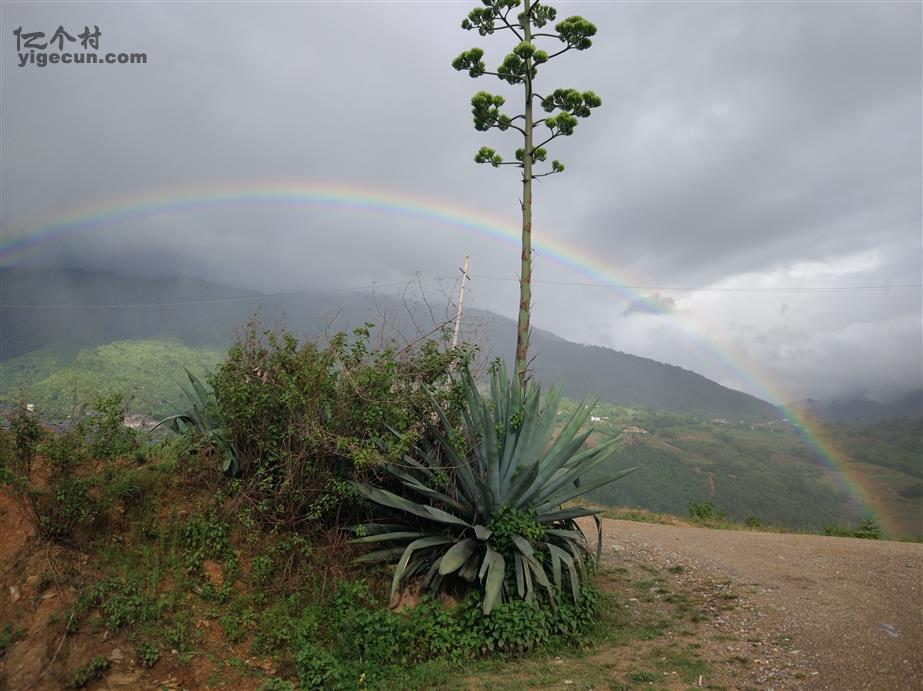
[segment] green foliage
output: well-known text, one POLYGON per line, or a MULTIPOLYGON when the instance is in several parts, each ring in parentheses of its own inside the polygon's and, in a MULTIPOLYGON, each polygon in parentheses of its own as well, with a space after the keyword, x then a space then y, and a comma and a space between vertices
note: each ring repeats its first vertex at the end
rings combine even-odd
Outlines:
MULTIPOLYGON (((592 23, 578 16, 572 16, 555 24, 553 33, 532 32, 544 27, 556 18, 556 10, 545 2, 534 2, 513 21, 509 15, 521 2, 513 0, 488 0, 470 12, 460 25, 464 30, 477 30, 481 36, 491 35, 498 30, 510 30, 518 41, 494 72, 489 71, 484 60, 484 50, 476 47, 462 52, 451 63, 456 71, 466 71, 470 77, 494 76, 507 84, 524 86, 527 100, 533 99, 533 85, 539 66, 569 50, 585 50, 592 45, 591 37, 598 31, 592 23), (537 47, 532 37, 556 39, 565 47, 551 54, 537 47)), ((495 128, 505 132, 518 120, 523 120, 522 127, 516 126, 530 150, 521 149, 517 157, 518 166, 526 169, 526 184, 530 181, 533 162, 545 161, 547 152, 540 146, 533 146, 531 140, 533 124, 531 110, 512 117, 500 111, 505 98, 481 90, 471 100, 475 130, 486 131, 495 128)), ((593 92, 558 88, 548 97, 536 96, 547 113, 554 113, 542 121, 549 129, 549 141, 559 136, 570 136, 581 118, 588 118, 592 109, 601 106, 601 99, 593 92)), ((482 147, 475 157, 476 163, 490 163, 494 168, 503 164, 503 157, 488 147, 482 147)), ((550 171, 541 175, 563 172, 564 166, 558 161, 553 161, 550 171)))
POLYGON ((292 683, 287 680, 277 677, 275 677, 266 681, 257 688, 257 691, 295 691, 295 688, 292 683))
POLYGON ((2 660, 6 653, 16 642, 25 638, 26 634, 25 630, 12 624, 7 621, 0 630, 0 660, 2 660))
POLYGON ((139 663, 144 667, 151 668, 156 664, 160 657, 160 651, 158 646, 149 642, 140 642, 137 648, 137 655, 139 663))
POLYGON ((862 519, 855 528, 845 525, 830 524, 824 528, 824 534, 828 536, 845 537, 851 537, 865 539, 882 539, 883 535, 882 528, 874 516, 869 515, 862 519))
POLYGON ((374 471, 380 463, 397 460, 418 441, 423 427, 421 419, 428 406, 428 389, 435 388, 435 395, 451 409, 459 408, 460 390, 446 377, 450 371, 468 361, 473 353, 466 348, 444 349, 438 341, 425 340, 407 349, 369 349, 370 326, 355 330, 352 342, 343 334, 335 335, 326 346, 300 342, 290 333, 257 332, 254 325, 228 352, 228 357, 212 377, 217 419, 238 463, 242 490, 254 506, 256 517, 264 524, 289 528, 326 528, 339 516, 342 521, 356 496, 352 481, 374 471))
POLYGON ((110 461, 138 451, 139 445, 137 434, 123 425, 124 407, 121 394, 98 398, 89 412, 79 415, 69 428, 59 433, 45 433, 34 417, 23 408, 18 410, 11 419, 13 462, 4 462, 3 482, 9 486, 38 532, 46 541, 73 542, 81 533, 90 534, 105 516, 111 502, 118 501, 127 506, 135 502, 143 491, 140 475, 117 471, 111 464, 104 464, 103 473, 95 472, 96 461, 110 461), (40 455, 44 462, 40 469, 35 467, 34 458, 40 455))
POLYGON ((627 474, 631 470, 579 486, 588 471, 605 461, 620 441, 614 439, 591 448, 583 448, 590 431, 581 432, 593 407, 583 404, 556 430, 560 391, 554 390, 542 401, 539 387, 531 383, 523 393, 501 365, 492 372, 489 400, 482 397, 467 369, 460 378, 466 395, 462 440, 436 400, 433 407, 442 427, 433 431, 436 444, 422 447, 414 456, 405 455, 401 464, 389 464, 384 470, 397 480, 400 494, 366 484, 359 485, 361 494, 383 511, 381 516, 357 527, 357 544, 373 544, 380 548, 361 557, 360 561, 396 561, 391 594, 416 577, 435 591, 459 581, 481 586, 485 615, 498 604, 517 597, 532 603, 540 586, 550 601, 556 603, 558 592, 568 589, 576 602, 589 554, 585 537, 573 520, 581 516, 595 516, 601 511, 581 508, 561 509, 561 504, 627 474))
POLYGON ((270 584, 275 574, 275 564, 271 556, 267 555, 259 555, 251 561, 251 573, 254 583, 258 587, 264 587, 270 584))
POLYGON ((498 604, 489 616, 484 616, 481 596, 474 590, 451 611, 427 596, 415 607, 399 612, 379 608, 366 583, 342 584, 335 598, 330 616, 333 652, 342 659, 352 659, 376 665, 398 664, 407 666, 433 659, 445 659, 458 662, 499 654, 525 654, 563 643, 580 641, 592 631, 600 606, 600 593, 591 587, 582 587, 575 602, 563 602, 553 609, 547 599, 538 606, 519 600, 498 604))
POLYGON ((44 418, 63 418, 80 409, 84 403, 112 391, 124 392, 126 408, 129 412, 162 417, 174 412, 174 402, 183 394, 176 380, 176 373, 185 367, 201 376, 221 360, 221 351, 211 348, 189 346, 174 340, 120 340, 93 346, 69 355, 53 348, 42 348, 0 362, 0 400, 18 401, 22 392, 44 418))
POLYGON ((110 661, 104 656, 98 655, 91 658, 89 662, 73 671, 69 685, 70 687, 75 689, 84 688, 92 682, 101 679, 109 669, 110 665, 110 661))
POLYGON ((176 434, 182 434, 187 430, 193 430, 200 443, 217 448, 222 452, 224 458, 222 468, 224 472, 232 475, 236 474, 239 468, 235 449, 225 436, 222 430, 221 420, 218 416, 213 393, 189 370, 185 368, 185 373, 189 381, 190 388, 182 387, 188 406, 185 411, 165 418, 158 423, 158 427, 164 425, 176 434))
POLYGON ((338 658, 311 643, 306 643, 297 650, 295 657, 295 662, 298 679, 302 689, 329 689, 340 688, 345 676, 340 662, 338 658))
POLYGON ((725 511, 716 507, 710 501, 690 502, 688 509, 689 515, 694 522, 709 523, 718 523, 726 521, 727 516, 725 511))
POLYGON ((90 413, 81 419, 80 427, 87 440, 87 451, 92 458, 102 460, 110 460, 132 454, 138 449, 139 443, 137 433, 124 424, 126 410, 123 395, 118 392, 110 394, 98 396, 93 403, 90 413))
POLYGON ((228 524, 219 514, 214 507, 190 518, 181 529, 181 535, 187 567, 190 571, 197 572, 205 560, 212 559, 230 564, 236 564, 236 557, 230 544, 228 524))
POLYGON ((19 472, 24 473, 29 473, 39 443, 43 437, 43 430, 36 416, 28 411, 24 404, 19 404, 10 420, 10 430, 13 440, 12 445, 19 472))
POLYGON ((78 597, 73 610, 74 614, 73 621, 75 630, 83 616, 92 609, 98 609, 102 618, 102 622, 110 633, 132 626, 157 621, 161 618, 163 603, 150 593, 136 580, 127 580, 123 578, 115 578, 98 582, 78 597))

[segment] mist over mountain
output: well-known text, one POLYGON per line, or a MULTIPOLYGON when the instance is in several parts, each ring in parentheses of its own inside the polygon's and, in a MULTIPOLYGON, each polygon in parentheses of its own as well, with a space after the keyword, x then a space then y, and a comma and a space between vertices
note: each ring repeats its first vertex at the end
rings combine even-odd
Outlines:
POLYGON ((897 397, 883 401, 861 397, 827 400, 807 399, 790 404, 788 407, 814 418, 828 422, 874 422, 893 418, 908 417, 923 417, 923 388, 897 397))
MULTIPOLYGON (((0 321, 5 326, 0 334, 0 363, 45 347, 71 357, 83 349, 118 341, 171 337, 192 346, 226 347, 249 319, 258 314, 264 328, 286 327, 300 336, 314 339, 367 323, 375 324, 373 342, 395 342, 400 345, 450 327, 455 313, 448 300, 429 298, 411 286, 406 294, 306 293, 263 295, 193 279, 147 279, 83 270, 33 270, 7 268, 0 270, 0 321)), ((541 329, 533 329, 531 348, 535 378, 545 385, 562 383, 568 397, 592 396, 611 403, 699 413, 711 416, 777 418, 780 412, 768 402, 718 384, 694 372, 676 366, 606 348, 573 343, 541 329)), ((515 344, 515 321, 484 310, 466 309, 460 337, 480 346, 482 362, 498 356, 511 363, 515 344)))

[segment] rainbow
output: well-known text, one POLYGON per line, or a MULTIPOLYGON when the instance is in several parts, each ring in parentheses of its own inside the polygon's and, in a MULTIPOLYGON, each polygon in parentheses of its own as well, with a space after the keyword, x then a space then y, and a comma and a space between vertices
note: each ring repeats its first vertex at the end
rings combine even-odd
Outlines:
MULTIPOLYGON (((49 222, 30 228, 11 237, 0 236, 0 266, 9 265, 38 248, 61 239, 85 233, 129 219, 160 214, 230 206, 265 206, 294 205, 338 209, 415 218, 434 223, 441 228, 469 233, 518 248, 520 231, 515 222, 437 200, 380 189, 325 182, 261 182, 166 190, 108 201, 61 214, 49 222)), ((874 512, 870 494, 848 462, 848 457, 815 421, 782 403, 788 399, 756 367, 730 348, 717 343, 689 318, 674 314, 632 287, 645 284, 623 271, 618 271, 575 246, 538 231, 533 248, 542 256, 596 282, 602 283, 629 299, 642 300, 655 312, 668 315, 683 331, 692 336, 764 399, 778 406, 800 431, 805 440, 845 490, 881 521, 887 531, 897 534, 889 518, 880 509, 874 512)))

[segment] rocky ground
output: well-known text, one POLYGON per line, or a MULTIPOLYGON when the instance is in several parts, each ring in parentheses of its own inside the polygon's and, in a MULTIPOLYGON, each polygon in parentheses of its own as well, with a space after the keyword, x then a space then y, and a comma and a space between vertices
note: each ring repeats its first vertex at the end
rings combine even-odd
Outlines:
POLYGON ((735 609, 719 614, 715 623, 737 639, 727 643, 727 653, 751 659, 757 668, 750 681, 760 687, 788 686, 842 691, 863 689, 902 690, 923 689, 923 544, 802 535, 732 531, 608 520, 604 522, 605 561, 616 563, 627 558, 666 567, 683 567, 677 578, 691 581, 714 580, 727 583, 738 596, 735 609))

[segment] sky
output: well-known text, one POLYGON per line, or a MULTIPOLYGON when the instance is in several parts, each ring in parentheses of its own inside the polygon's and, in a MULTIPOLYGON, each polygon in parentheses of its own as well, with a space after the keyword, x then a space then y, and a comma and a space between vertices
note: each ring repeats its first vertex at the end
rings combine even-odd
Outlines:
MULTIPOLYGON (((556 57, 536 78, 537 91, 568 87, 595 90, 604 103, 569 136, 548 146, 568 169, 535 184, 535 241, 575 249, 605 270, 592 276, 541 252, 535 255, 533 325, 574 341, 602 345, 692 369, 723 384, 781 402, 854 396, 884 399, 923 387, 921 296, 921 284, 921 3, 867 2, 557 2, 558 18, 581 14, 599 27, 591 49, 556 57)), ((521 184, 516 168, 477 166, 472 155, 485 144, 512 158, 516 133, 476 133, 470 120, 470 96, 480 89, 502 94, 512 115, 522 98, 517 89, 488 76, 475 80, 449 66, 459 51, 483 46, 489 68, 498 65, 514 43, 506 32, 483 38, 459 27, 474 2, 431 2, 147 3, 3 3, 0 7, 0 244, 10 242, 76 210, 206 189, 325 184, 420 200, 517 227, 521 184), (99 26, 99 54, 145 52, 147 64, 20 66, 14 30, 52 34, 59 25, 73 36, 99 26)), ((516 317, 519 248, 419 215, 279 203, 166 208, 46 240, 5 264, 80 267, 154 276, 195 276, 239 288, 269 291, 359 288, 420 279, 438 295, 452 292, 464 254, 471 256, 466 304, 516 317)))

